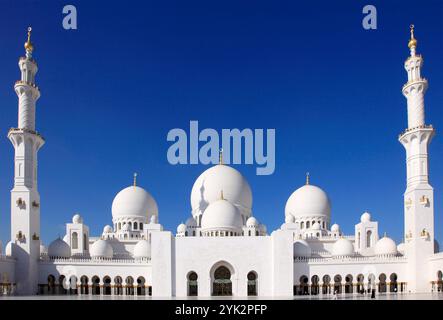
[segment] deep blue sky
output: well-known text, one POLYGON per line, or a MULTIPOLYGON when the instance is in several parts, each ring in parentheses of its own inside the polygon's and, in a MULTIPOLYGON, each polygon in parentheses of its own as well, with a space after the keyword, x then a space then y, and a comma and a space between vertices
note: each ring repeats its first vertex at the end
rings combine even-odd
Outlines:
POLYGON ((425 57, 424 74, 431 84, 425 99, 427 121, 438 129, 430 150, 431 182, 435 189, 435 220, 437 239, 443 241, 443 164, 443 142, 439 129, 443 128, 443 0, 405 1, 119 1, 1 1, 0 6, 0 229, 0 238, 5 244, 10 235, 10 191, 13 181, 13 149, 6 136, 8 129, 17 125, 17 99, 13 89, 14 82, 19 78, 18 59, 23 53, 27 25, 33 25, 34 56, 39 66, 37 81, 42 93, 37 109, 37 129, 46 137, 46 143, 39 153, 39 188, 41 196, 42 239, 46 245, 59 234, 64 235, 64 226, 75 212, 80 212, 94 235, 101 234, 104 224, 111 224, 111 204, 116 192, 132 183, 132 172, 139 172, 139 184, 151 192, 159 204, 160 221, 166 228, 175 232, 176 226, 190 215, 190 193, 194 180, 207 167, 200 165, 171 166, 166 159, 168 131, 173 128, 188 129, 190 120, 199 120, 201 128, 276 128, 276 172, 270 176, 255 176, 255 166, 235 166, 247 177, 254 195, 253 213, 273 231, 284 221, 284 206, 289 195, 304 183, 306 170, 311 172, 311 182, 326 190, 332 201, 332 223, 337 222, 347 234, 352 234, 362 212, 368 209, 379 223, 380 236, 385 232, 399 242, 403 233, 403 194, 405 187, 405 153, 397 138, 407 125, 406 102, 400 90, 407 78, 402 64, 408 55, 409 24, 414 22, 419 43, 418 51, 425 57), (76 4, 79 16, 78 31, 67 31, 62 28, 62 7, 67 4, 76 4), (362 7, 372 3, 378 8, 378 29, 369 31, 362 29, 362 7))

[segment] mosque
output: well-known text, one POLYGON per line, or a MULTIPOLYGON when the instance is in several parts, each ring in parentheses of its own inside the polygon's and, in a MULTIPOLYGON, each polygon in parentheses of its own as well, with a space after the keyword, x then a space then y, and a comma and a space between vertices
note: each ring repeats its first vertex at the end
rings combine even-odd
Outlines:
POLYGON ((443 292, 443 256, 434 237, 434 198, 428 172, 428 148, 435 131, 425 121, 424 96, 429 83, 421 74, 424 59, 416 52, 417 44, 412 26, 408 46, 411 51, 404 64, 408 78, 401 91, 407 100, 408 127, 398 138, 406 151, 406 169, 407 183, 404 195, 404 242, 397 244, 389 237, 379 235, 378 223, 368 212, 364 212, 356 222, 354 234, 345 235, 338 224, 331 224, 331 206, 327 193, 319 187, 311 184, 307 175, 305 184, 294 191, 287 201, 281 227, 271 232, 253 216, 253 196, 249 184, 239 171, 223 163, 222 154, 219 164, 209 168, 196 179, 190 195, 192 211, 185 224, 179 224, 175 233, 165 230, 160 223, 160 213, 156 201, 149 192, 137 185, 135 175, 134 183, 117 193, 112 204, 112 225, 104 226, 102 234, 91 236, 86 218, 76 214, 66 225, 66 237, 56 239, 46 248, 40 239, 40 197, 37 186, 37 153, 46 140, 35 129, 36 102, 41 95, 35 79, 38 68, 33 52, 30 27, 25 45, 26 54, 18 62, 22 78, 16 82, 14 88, 18 98, 18 126, 9 130, 8 137, 15 149, 14 184, 11 193, 11 239, 4 248, 0 244, 0 295, 87 295, 175 297, 246 296, 285 297, 296 295, 357 295, 374 290, 378 293, 389 294, 443 292))

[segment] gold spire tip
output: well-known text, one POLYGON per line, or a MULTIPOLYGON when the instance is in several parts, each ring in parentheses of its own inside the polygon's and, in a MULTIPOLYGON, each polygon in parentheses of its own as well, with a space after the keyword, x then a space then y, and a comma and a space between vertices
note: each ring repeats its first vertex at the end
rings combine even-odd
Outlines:
POLYGON ((224 198, 223 191, 222 189, 221 191, 220 198, 222 200, 226 200, 224 198))
POLYGON ((24 45, 25 50, 28 52, 32 52, 34 48, 32 43, 31 42, 31 37, 32 27, 28 27, 28 36, 27 41, 24 45))
POLYGON ((417 45, 417 41, 414 36, 414 29, 415 27, 412 23, 410 26, 410 39, 408 45, 409 48, 416 47, 417 45))
POLYGON ((306 172, 306 185, 309 185, 310 183, 310 173, 308 172, 306 172))
POLYGON ((133 184, 134 187, 137 186, 137 173, 134 173, 133 184))

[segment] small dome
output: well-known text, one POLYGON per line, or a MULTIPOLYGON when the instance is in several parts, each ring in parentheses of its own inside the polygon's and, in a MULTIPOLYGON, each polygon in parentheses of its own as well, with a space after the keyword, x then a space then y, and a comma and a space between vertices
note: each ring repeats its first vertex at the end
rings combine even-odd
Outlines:
POLYGON ((136 186, 130 186, 120 191, 115 197, 112 204, 112 217, 115 218, 126 217, 124 218, 132 217, 141 218, 146 221, 153 215, 158 216, 158 209, 157 204, 154 198, 144 189, 140 187, 136 186))
POLYGON ((320 188, 313 185, 307 184, 293 192, 287 201, 285 208, 285 215, 292 214, 296 219, 299 217, 316 217, 321 216, 329 218, 330 214, 330 202, 328 197, 326 193, 320 188))
POLYGON ((257 219, 254 217, 249 217, 246 223, 246 226, 250 228, 254 227, 258 227, 259 224, 257 219))
POLYGON ((113 250, 112 246, 108 243, 108 241, 101 239, 99 239, 93 243, 91 247, 90 252, 91 257, 98 258, 107 258, 109 259, 113 257, 113 250))
POLYGON ((248 212, 250 212, 252 207, 252 194, 251 189, 247 181, 239 171, 227 165, 218 164, 204 171, 196 180, 192 188, 191 195, 191 202, 192 212, 204 212, 208 205, 219 200, 220 190, 223 190, 225 198, 235 206, 243 209, 248 212))
POLYGON ((80 214, 75 214, 72 219, 72 223, 75 224, 79 224, 83 223, 83 219, 80 214))
POLYGON ((5 249, 5 255, 8 256, 12 256, 13 246, 16 246, 16 244, 11 241, 9 241, 6 246, 5 249))
POLYGON ((151 248, 150 243, 146 240, 140 240, 136 245, 134 248, 134 257, 137 258, 150 258, 151 256, 151 248))
POLYGON ((285 217, 285 223, 294 223, 295 221, 295 219, 293 215, 291 214, 286 214, 285 217))
POLYGON ((69 258, 71 255, 71 249, 67 243, 63 240, 59 238, 51 242, 51 243, 48 248, 48 254, 50 257, 61 258, 69 258))
POLYGON ((384 236, 384 237, 378 240, 375 246, 375 254, 378 255, 396 255, 397 253, 397 247, 394 241, 390 238, 386 236, 384 236))
POLYGON ((241 215, 236 207, 228 201, 224 199, 220 199, 210 204, 205 211, 203 215, 201 224, 202 230, 206 230, 210 229, 215 230, 219 229, 228 230, 232 230, 239 231, 243 226, 241 215))
POLYGON ((294 242, 293 247, 294 253, 294 257, 306 257, 306 258, 311 256, 311 249, 308 243, 304 240, 298 240, 294 242))
POLYGON ((335 242, 332 249, 332 255, 335 256, 352 256, 354 253, 354 249, 353 245, 351 241, 345 238, 341 238, 335 242))
POLYGON ((363 223, 370 222, 371 220, 371 216, 369 212, 364 212, 361 216, 360 221, 363 223))
POLYGON ((399 243, 401 244, 397 245, 397 251, 401 253, 401 254, 405 254, 405 248, 406 250, 405 245, 405 243, 399 243))
POLYGON ((319 223, 317 222, 315 222, 311 227, 312 230, 321 230, 321 227, 319 223))
POLYGON ((186 226, 192 228, 193 228, 197 227, 197 223, 195 219, 193 218, 195 217, 189 217, 186 221, 186 226))
POLYGON ((185 233, 187 228, 185 224, 181 223, 177 228, 177 234, 183 234, 185 233))
POLYGON ((110 225, 106 225, 103 230, 104 235, 105 234, 114 232, 113 231, 113 230, 111 226, 110 225))
POLYGON ((338 224, 333 224, 331 227, 331 232, 340 232, 340 228, 338 224))
POLYGON ((40 254, 48 254, 48 250, 46 246, 42 244, 40 244, 40 254))
POLYGON ((131 225, 130 227, 129 223, 125 223, 124 225, 123 223, 122 230, 123 231, 131 231, 131 225))

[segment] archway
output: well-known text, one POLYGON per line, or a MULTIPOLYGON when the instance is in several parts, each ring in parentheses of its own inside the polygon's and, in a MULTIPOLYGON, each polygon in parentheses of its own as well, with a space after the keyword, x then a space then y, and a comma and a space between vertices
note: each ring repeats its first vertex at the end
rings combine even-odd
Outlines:
POLYGON ((372 293, 372 290, 375 290, 376 287, 375 286, 376 279, 375 275, 371 273, 371 274, 368 275, 368 293, 372 293))
POLYGON ((385 293, 387 291, 386 278, 387 280, 386 274, 383 273, 379 275, 379 280, 378 289, 379 293, 385 293))
POLYGON ((311 295, 318 295, 319 293, 319 277, 316 275, 315 275, 311 277, 311 295))
POLYGON ((348 294, 353 293, 353 276, 350 274, 348 274, 345 278, 345 293, 348 294))
POLYGON ((105 276, 103 279, 103 294, 106 295, 111 295, 111 278, 109 276, 105 276))
POLYGON ((437 273, 437 292, 443 292, 443 273, 440 269, 437 273))
POLYGON ((299 289, 300 287, 299 294, 302 295, 308 295, 309 293, 309 287, 308 282, 309 280, 307 276, 306 275, 302 275, 299 280, 299 289))
POLYGON ((361 294, 363 294, 365 289, 364 288, 364 276, 363 274, 359 274, 358 276, 357 274, 357 292, 361 294))
POLYGON ((83 294, 89 294, 88 281, 88 277, 84 275, 80 278, 80 293, 83 294))
POLYGON ((63 275, 62 274, 59 278, 58 285, 58 294, 67 294, 67 292, 66 288, 68 287, 66 281, 66 277, 63 275))
POLYGON ((232 295, 232 291, 231 272, 226 266, 222 265, 217 268, 214 272, 213 277, 213 288, 212 295, 215 296, 230 296, 232 295))
POLYGON ((51 275, 48 276, 48 293, 50 294, 54 294, 56 293, 55 276, 51 274, 51 275))
POLYGON ((334 278, 334 294, 341 294, 342 292, 342 283, 341 285, 342 277, 339 275, 335 275, 334 278))
POLYGON ((396 293, 398 289, 397 278, 398 278, 396 274, 397 273, 392 273, 390 276, 390 292, 394 292, 396 293))
POLYGON ((188 296, 198 296, 198 276, 196 272, 192 271, 188 274, 187 278, 188 296))
POLYGON ((323 281, 322 288, 322 293, 325 294, 330 294, 330 285, 331 277, 328 275, 324 275, 322 281, 323 281))
POLYGON ((94 276, 92 279, 92 294, 95 295, 100 295, 100 278, 98 276, 94 276))
POLYGON ((257 296, 257 275, 255 271, 252 271, 248 273, 247 278, 247 292, 248 296, 257 296))
POLYGON ((137 295, 145 295, 145 278, 141 276, 137 278, 137 295))
POLYGON ((114 290, 114 294, 117 295, 122 295, 123 293, 123 284, 122 286, 123 281, 121 277, 120 276, 116 276, 114 279, 115 286, 114 290))
POLYGON ((130 276, 129 275, 126 279, 126 295, 134 295, 134 279, 130 276))

